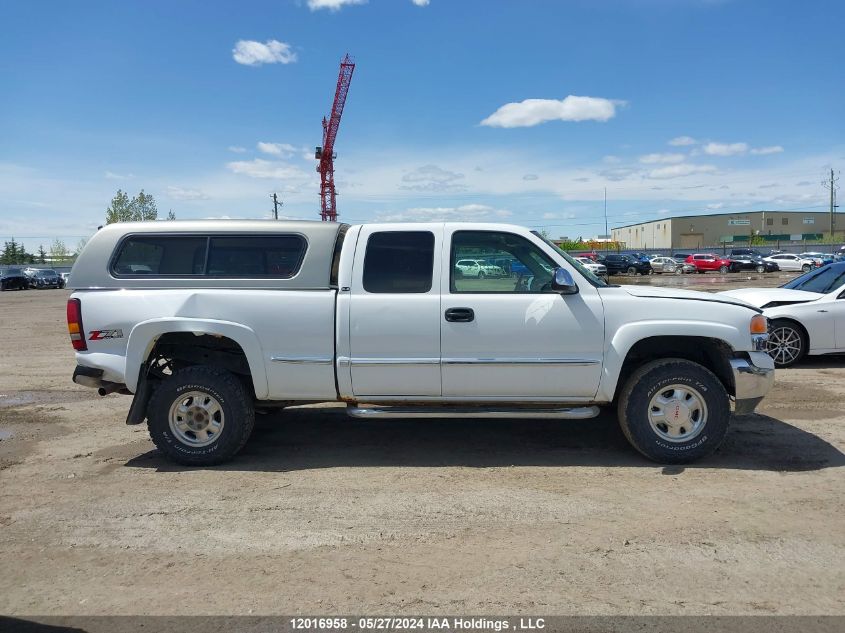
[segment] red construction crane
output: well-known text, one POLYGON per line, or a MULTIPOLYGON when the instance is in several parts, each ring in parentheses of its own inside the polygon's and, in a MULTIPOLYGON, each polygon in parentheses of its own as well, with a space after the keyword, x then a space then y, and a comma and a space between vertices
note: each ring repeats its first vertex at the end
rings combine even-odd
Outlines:
POLYGON ((334 146, 355 65, 348 53, 341 62, 334 100, 329 118, 323 118, 323 145, 316 147, 315 158, 320 161, 316 169, 321 175, 320 195, 321 199, 321 217, 323 221, 337 221, 336 196, 333 161, 336 157, 334 146))

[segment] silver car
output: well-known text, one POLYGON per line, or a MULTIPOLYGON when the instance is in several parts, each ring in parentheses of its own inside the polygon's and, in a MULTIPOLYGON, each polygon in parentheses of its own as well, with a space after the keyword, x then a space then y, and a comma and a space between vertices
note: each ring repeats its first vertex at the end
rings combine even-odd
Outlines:
POLYGON ((655 274, 660 274, 664 273, 671 274, 680 274, 694 272, 695 270, 695 266, 670 257, 655 257, 651 262, 652 269, 655 274))

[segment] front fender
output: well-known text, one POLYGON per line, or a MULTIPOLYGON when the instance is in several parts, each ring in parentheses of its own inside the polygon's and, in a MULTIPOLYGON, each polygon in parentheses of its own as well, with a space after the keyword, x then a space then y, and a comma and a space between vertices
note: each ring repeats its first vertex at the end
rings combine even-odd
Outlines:
POLYGON ((266 399, 269 393, 267 374, 263 359, 264 355, 257 336, 252 329, 241 324, 222 320, 173 317, 167 317, 142 321, 133 328, 128 338, 126 356, 125 383, 130 391, 135 392, 137 385, 141 366, 146 362, 158 338, 167 333, 190 333, 223 336, 235 341, 243 350, 250 370, 257 399, 266 399))
POLYGON ((609 402, 613 399, 623 364, 632 347, 639 341, 649 338, 667 336, 675 336, 691 338, 705 338, 721 340, 735 350, 748 349, 750 341, 748 333, 741 333, 736 327, 729 324, 710 321, 695 322, 689 320, 653 319, 655 320, 638 321, 620 325, 613 336, 606 344, 603 369, 596 400, 609 402))

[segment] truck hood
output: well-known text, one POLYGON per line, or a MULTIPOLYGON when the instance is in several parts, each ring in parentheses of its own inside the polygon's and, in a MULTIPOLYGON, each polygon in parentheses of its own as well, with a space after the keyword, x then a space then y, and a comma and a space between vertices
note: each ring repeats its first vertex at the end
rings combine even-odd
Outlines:
POLYGON ((816 293, 798 290, 779 288, 745 288, 717 293, 720 297, 740 300, 760 308, 761 307, 770 303, 777 303, 781 305, 788 304, 802 303, 816 300, 822 296, 816 293))
POLYGON ((726 293, 710 293, 699 291, 681 289, 646 286, 623 285, 621 288, 630 295, 643 298, 662 298, 686 300, 703 301, 735 305, 751 309, 756 309, 740 298, 728 297, 723 295, 726 293))

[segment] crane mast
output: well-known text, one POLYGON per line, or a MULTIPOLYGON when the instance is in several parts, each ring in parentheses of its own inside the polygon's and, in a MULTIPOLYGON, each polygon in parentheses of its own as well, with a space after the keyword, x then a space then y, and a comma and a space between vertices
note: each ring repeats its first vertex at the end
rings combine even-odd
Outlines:
POLYGON ((322 146, 316 148, 315 157, 319 162, 316 168, 321 177, 320 193, 321 203, 321 217, 323 221, 337 221, 336 192, 334 181, 334 166, 333 161, 336 156, 334 146, 355 65, 348 53, 341 62, 334 100, 329 117, 322 120, 323 130, 323 139, 322 146))

